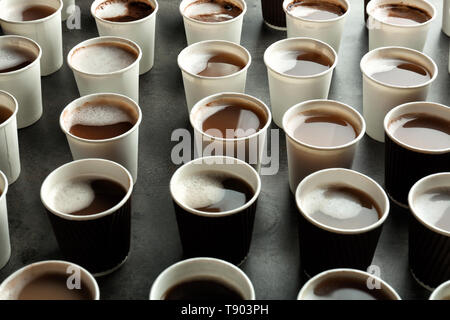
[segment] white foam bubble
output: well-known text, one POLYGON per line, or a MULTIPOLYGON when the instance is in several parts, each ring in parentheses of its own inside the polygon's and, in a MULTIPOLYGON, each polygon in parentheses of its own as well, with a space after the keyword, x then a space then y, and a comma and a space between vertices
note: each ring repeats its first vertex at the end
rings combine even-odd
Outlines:
POLYGON ((108 18, 112 18, 120 16, 127 14, 128 10, 127 5, 127 1, 105 1, 96 8, 95 14, 100 18, 104 19, 108 18))
POLYGON ((50 193, 50 202, 52 207, 56 210, 63 213, 69 214, 86 208, 94 201, 95 197, 95 193, 90 184, 90 180, 81 178, 71 180, 62 182, 58 184, 53 187, 50 193))
POLYGON ((230 15, 225 12, 222 5, 218 3, 210 2, 205 2, 203 3, 195 3, 188 6, 186 8, 184 12, 186 15, 190 17, 194 17, 200 15, 213 15, 218 19, 222 18, 227 19, 233 18, 230 15))
POLYGON ((221 182, 223 180, 221 174, 207 172, 194 174, 181 178, 174 186, 174 192, 180 202, 189 207, 194 209, 197 208, 201 208, 209 206, 219 202, 224 198, 226 192, 221 182))
POLYGON ((444 188, 440 189, 439 196, 436 196, 438 192, 432 192, 434 191, 424 193, 416 198, 414 202, 415 212, 425 221, 434 226, 438 221, 442 219, 445 214, 450 214, 450 187, 445 189, 444 188))
POLYGON ((108 104, 90 104, 76 108, 65 117, 64 121, 66 128, 70 128, 75 125, 96 126, 102 126, 111 125, 123 122, 129 122, 134 123, 135 121, 130 115, 127 111, 120 107, 108 104))
POLYGON ((398 59, 380 58, 376 59, 369 60, 365 67, 366 73, 370 75, 377 73, 386 72, 390 71, 394 69, 400 64, 405 63, 406 61, 398 59))
POLYGON ((12 47, 4 47, 0 48, 0 70, 10 68, 14 66, 17 66, 27 61, 29 61, 32 56, 32 54, 27 52, 23 49, 16 48, 12 47))
POLYGON ((271 61, 272 68, 281 73, 283 73, 294 68, 296 66, 299 53, 298 51, 281 51, 281 50, 273 53, 273 55, 271 59, 272 63, 271 61))

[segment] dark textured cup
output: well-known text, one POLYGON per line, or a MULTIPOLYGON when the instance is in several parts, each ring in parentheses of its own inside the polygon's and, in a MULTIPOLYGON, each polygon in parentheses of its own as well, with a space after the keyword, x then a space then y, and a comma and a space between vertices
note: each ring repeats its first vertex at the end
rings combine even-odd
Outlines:
POLYGON ((283 0, 261 0, 262 12, 263 17, 265 24, 272 28, 279 30, 286 30, 286 15, 283 9, 283 0))
POLYGON ((60 248, 66 259, 80 265, 85 268, 96 276, 106 275, 118 269, 127 259, 130 248, 131 218, 131 196, 133 188, 133 180, 130 173, 122 166, 112 161, 100 159, 85 159, 68 163, 54 170, 44 181, 41 188, 41 200, 46 209, 60 248), (76 178, 82 176, 89 176, 110 179, 122 185, 127 191, 125 197, 114 207, 101 213, 90 215, 72 215, 55 210, 50 198, 51 190, 59 183, 76 178))
POLYGON ((408 193, 415 182, 424 177, 431 174, 448 171, 450 170, 450 148, 437 150, 423 149, 411 146, 399 140, 391 134, 390 125, 393 120, 397 119, 403 115, 414 113, 435 116, 450 121, 450 108, 442 104, 427 102, 412 102, 400 105, 390 111, 386 116, 384 120, 385 142, 385 189, 391 200, 401 207, 408 208, 408 193))
POLYGON ((366 270, 371 264, 382 228, 383 223, 387 219, 390 207, 386 193, 374 180, 362 174, 352 170, 339 168, 335 168, 318 171, 306 177, 299 185, 295 194, 297 206, 299 211, 299 238, 301 266, 306 275, 310 277, 326 270, 337 268, 348 268, 366 270), (303 205, 304 198, 313 190, 328 185, 347 186, 362 191, 370 196, 380 210, 381 217, 374 224, 358 229, 342 229, 329 226, 317 221, 308 215, 303 205))
POLYGON ((261 188, 261 181, 257 172, 249 165, 243 161, 234 158, 221 156, 214 156, 196 159, 180 167, 173 175, 170 182, 170 189, 175 211, 179 232, 185 258, 202 257, 210 257, 222 259, 237 265, 241 264, 247 257, 251 242, 258 198, 261 188), (177 190, 183 178, 193 174, 204 173, 202 172, 226 173, 244 180, 252 188, 254 193, 253 197, 242 206, 233 210, 221 212, 205 212, 194 209, 186 205, 177 190))
POLYGON ((442 283, 450 279, 450 232, 434 225, 429 222, 418 212, 416 199, 421 195, 435 188, 450 188, 450 172, 444 172, 427 176, 418 181, 410 190, 408 198, 411 214, 409 228, 409 267, 412 274, 418 283, 429 290, 432 290, 437 287, 442 283))
POLYGON ((368 18, 368 14, 366 9, 367 5, 370 1, 371 0, 364 0, 364 18, 366 22, 368 18))

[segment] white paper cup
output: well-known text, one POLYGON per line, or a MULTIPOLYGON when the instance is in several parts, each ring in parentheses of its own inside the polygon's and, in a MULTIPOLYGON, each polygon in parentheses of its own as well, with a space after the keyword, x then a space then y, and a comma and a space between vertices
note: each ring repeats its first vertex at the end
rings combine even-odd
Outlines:
POLYGON ((61 18, 61 12, 63 5, 62 0, 37 0, 32 3, 36 5, 46 5, 58 10, 50 16, 38 20, 30 21, 19 21, 8 17, 11 11, 18 7, 31 5, 29 0, 2 0, 0 3, 0 24, 5 34, 10 35, 18 35, 27 37, 37 42, 42 49, 41 70, 41 76, 49 75, 59 70, 63 63, 62 33, 61 18))
POLYGON ((82 42, 73 48, 69 53, 67 59, 69 67, 72 68, 79 92, 81 96, 89 95, 95 93, 115 93, 127 96, 137 102, 139 101, 139 64, 142 56, 142 52, 140 48, 137 44, 130 40, 118 37, 97 37, 82 42), (132 64, 125 68, 117 71, 106 73, 94 73, 84 72, 76 68, 72 63, 72 58, 78 49, 90 45, 101 43, 111 43, 112 41, 123 45, 127 45, 138 53, 138 57, 132 64))
POLYGON ((395 46, 400 46, 422 51, 426 42, 429 29, 432 22, 436 16, 436 10, 433 4, 425 0, 373 0, 368 3, 366 8, 368 16, 367 24, 369 41, 369 51, 380 47, 395 46), (386 4, 402 4, 420 8, 426 11, 431 17, 431 19, 419 25, 399 25, 385 22, 380 20, 372 14, 374 10, 378 6, 386 4))
POLYGON ((443 10, 442 31, 448 36, 450 36, 450 0, 443 0, 443 10))
POLYGON ((312 100, 297 104, 289 109, 285 114, 283 120, 283 128, 285 129, 289 175, 289 184, 292 193, 295 193, 298 185, 306 176, 316 171, 328 168, 351 168, 354 158, 357 145, 364 135, 365 131, 365 122, 362 116, 353 108, 343 103, 331 100, 312 100), (295 138, 293 133, 292 128, 288 128, 288 124, 292 117, 300 113, 312 110, 317 110, 343 116, 353 124, 359 132, 358 136, 350 142, 344 145, 332 147, 322 147, 310 145, 295 138))
POLYGON ((18 105, 16 99, 8 93, 0 90, 0 106, 5 107, 14 113, 4 122, 0 126, 0 171, 3 171, 7 177, 10 185, 11 184, 16 181, 19 176, 21 171, 19 150, 17 126, 17 121, 18 105))
POLYGON ((246 84, 247 75, 247 71, 251 63, 251 56, 247 49, 239 45, 228 41, 215 40, 205 41, 193 44, 181 51, 178 57, 178 65, 181 70, 182 74, 188 110, 189 113, 193 106, 200 100, 206 97, 217 93, 226 92, 233 92, 244 93, 246 84), (243 69, 230 75, 219 77, 207 77, 198 75, 194 68, 198 60, 204 60, 206 55, 220 54, 218 53, 227 53, 235 55, 241 58, 246 64, 243 69))
POLYGON ((255 300, 255 294, 253 286, 249 278, 242 270, 230 263, 219 259, 209 258, 191 258, 174 264, 163 271, 154 282, 151 288, 149 296, 149 300, 163 300, 167 292, 176 285, 192 279, 211 278, 227 284, 236 289, 242 295, 245 300, 255 300))
MULTIPOLYGON (((75 273, 73 272, 79 272, 81 279, 81 283, 87 286, 92 296, 92 300, 100 300, 100 294, 99 287, 96 280, 87 270, 80 266, 70 262, 55 260, 48 260, 30 264, 18 270, 5 279, 0 286, 0 300, 18 300, 21 292, 25 286, 38 277, 48 274, 62 274, 67 275, 67 279, 75 273)), ((77 290, 76 288, 72 290, 77 290)))
POLYGON ((350 2, 346 0, 337 0, 336 2, 346 9, 346 11, 342 16, 327 20, 313 20, 294 16, 287 8, 294 0, 285 0, 283 3, 283 8, 286 14, 287 34, 287 38, 300 37, 306 37, 320 40, 332 46, 337 53, 338 53, 342 37, 345 23, 350 11, 350 2))
POLYGON ((318 284, 319 284, 323 281, 333 279, 339 280, 340 279, 348 279, 353 281, 357 281, 363 283, 379 283, 380 289, 375 288, 372 290, 384 290, 386 294, 390 296, 392 300, 401 300, 401 298, 395 290, 386 282, 380 278, 376 276, 360 270, 352 269, 341 268, 339 269, 334 269, 323 272, 315 276, 305 283, 298 295, 297 300, 310 300, 314 295, 314 290, 318 284))
POLYGON ((272 113, 274 122, 278 127, 282 127, 282 123, 284 114, 290 107, 300 102, 315 99, 327 99, 331 83, 333 71, 337 64, 338 59, 335 50, 327 44, 319 40, 308 38, 291 38, 278 41, 267 48, 264 55, 264 61, 267 66, 270 95, 272 113), (281 72, 277 71, 277 65, 281 59, 280 54, 286 51, 299 50, 313 50, 323 54, 333 61, 333 65, 327 70, 317 74, 309 76, 298 76, 288 75, 281 72))
POLYGON ((436 78, 438 73, 438 68, 432 59, 426 55, 418 51, 401 47, 385 47, 373 50, 367 53, 362 59, 360 63, 360 67, 363 75, 363 113, 367 126, 366 131, 369 136, 377 141, 384 142, 384 118, 389 111, 396 106, 409 102, 426 100, 430 86, 436 78), (431 79, 425 83, 414 86, 396 86, 383 83, 371 77, 371 73, 376 72, 379 59, 401 59, 415 63, 427 69, 431 75, 431 79))
POLYGON ((229 0, 238 5, 242 8, 242 13, 238 16, 229 20, 221 22, 204 22, 193 19, 185 15, 184 11, 186 7, 197 0, 183 0, 180 4, 179 10, 183 18, 186 36, 188 45, 207 40, 225 40, 239 44, 241 39, 242 25, 244 16, 247 10, 247 6, 245 0, 229 0))
POLYGON ((249 95, 237 93, 220 93, 205 98, 199 101, 192 109, 190 115, 190 121, 194 131, 195 140, 198 150, 203 151, 201 156, 220 155, 224 155, 237 158, 246 162, 251 165, 259 172, 260 167, 267 136, 267 131, 271 123, 271 113, 269 108, 260 100, 249 95), (237 101, 241 100, 244 105, 249 104, 260 110, 266 115, 267 121, 261 129, 245 137, 239 138, 230 138, 213 136, 210 132, 204 132, 202 128, 203 119, 201 111, 208 103, 222 99, 232 99, 237 101), (202 154, 206 150, 215 150, 214 154, 202 154))
POLYGON ((10 258, 11 253, 11 249, 10 242, 8 220, 7 207, 7 203, 6 198, 8 190, 8 180, 1 170, 0 173, 0 188, 1 192, 0 199, 0 270, 6 265, 10 258))
POLYGON ((4 73, 0 73, 0 89, 12 94, 17 100, 19 106, 19 110, 17 114, 17 127, 20 129, 31 125, 38 121, 43 114, 41 87, 40 67, 41 49, 37 43, 30 39, 19 36, 2 36, 0 39, 0 47, 7 46, 19 47, 30 51, 36 58, 31 64, 21 69, 4 73))
POLYGON ((75 12, 75 4, 76 6, 75 0, 63 0, 63 6, 61 14, 61 20, 64 21, 69 17, 75 12))
POLYGON ((125 38, 133 41, 142 49, 142 58, 140 62, 140 74, 143 74, 151 70, 154 64, 155 38, 155 28, 156 18, 159 6, 157 0, 139 0, 142 2, 150 4, 155 10, 148 16, 139 20, 128 22, 112 22, 101 18, 98 8, 99 5, 108 1, 106 0, 95 0, 91 6, 91 15, 95 18, 98 31, 100 36, 115 36, 125 38))
POLYGON ((142 113, 138 104, 134 101, 126 96, 115 94, 106 94, 94 94, 82 97, 75 100, 65 107, 60 116, 60 127, 65 134, 74 160, 90 158, 100 158, 110 160, 118 163, 124 166, 130 172, 135 183, 138 175, 138 153, 139 127, 142 120, 142 113), (137 122, 130 130, 123 134, 109 139, 97 140, 84 139, 76 136, 70 133, 70 122, 68 122, 68 118, 74 110, 89 102, 97 101, 99 100, 114 100, 127 105, 137 116, 137 122))
POLYGON ((443 283, 433 291, 434 292, 430 295, 429 300, 450 300, 450 280, 443 283))

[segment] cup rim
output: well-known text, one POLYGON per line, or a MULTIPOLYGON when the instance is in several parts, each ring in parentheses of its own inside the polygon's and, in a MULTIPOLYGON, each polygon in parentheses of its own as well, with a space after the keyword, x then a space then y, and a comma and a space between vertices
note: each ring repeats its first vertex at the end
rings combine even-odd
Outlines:
POLYGON ((171 265, 162 271, 154 281, 151 287, 149 295, 149 299, 152 300, 156 298, 151 295, 155 295, 154 291, 156 286, 161 280, 177 268, 186 264, 197 263, 210 263, 221 264, 225 265, 242 276, 246 283, 249 287, 251 292, 251 296, 249 300, 255 300, 255 292, 254 287, 250 279, 245 272, 236 266, 229 262, 220 259, 209 257, 195 257, 197 258, 192 258, 179 261, 171 265))
POLYGON ((100 36, 85 40, 79 43, 70 50, 67 56, 67 64, 73 72, 75 72, 91 77, 105 77, 124 73, 133 68, 138 64, 139 64, 142 57, 142 51, 139 45, 133 41, 129 39, 124 38, 115 36, 100 36), (91 73, 83 71, 77 68, 72 64, 71 59, 76 50, 90 45, 94 45, 98 43, 106 43, 108 42, 114 42, 124 44, 126 44, 134 49, 138 51, 138 56, 135 61, 128 66, 122 69, 111 72, 103 73, 91 73))
POLYGON ((288 137, 296 143, 301 145, 310 149, 325 151, 328 151, 344 149, 356 144, 364 137, 366 129, 366 124, 364 119, 362 115, 355 109, 349 105, 335 100, 321 99, 314 99, 301 102, 289 108, 285 113, 283 117, 282 126, 283 124, 283 130, 288 137), (358 118, 362 125, 361 126, 360 132, 357 137, 343 145, 329 147, 325 147, 315 146, 304 142, 295 138, 291 133, 286 130, 287 124, 291 115, 295 112, 299 112, 305 107, 312 104, 317 104, 315 103, 320 103, 332 105, 339 106, 353 114, 358 118))
MULTIPOLYGON (((376 5, 378 5, 378 1, 370 1, 367 5, 365 10, 368 16, 371 17, 379 23, 390 26, 401 28, 415 28, 422 27, 434 21, 437 15, 436 12, 436 7, 430 2, 426 0, 420 0, 423 2, 427 4, 432 10, 430 19, 422 23, 414 25, 404 25, 396 24, 384 21, 379 19, 372 14, 372 12, 376 5)), ((387 2, 383 4, 390 4, 387 0, 387 2)), ((396 4, 397 2, 393 3, 396 4)))
MULTIPOLYGON (((362 58, 360 62, 360 69, 363 75, 372 81, 382 86, 390 88, 401 89, 413 89, 425 87, 431 84, 437 77, 439 71, 437 66, 433 59, 426 54, 417 50, 409 48, 397 46, 388 46, 384 47, 380 47, 367 52, 362 58), (434 70, 433 74, 429 80, 421 84, 409 86, 395 85, 385 83, 378 80, 374 78, 366 72, 365 67, 366 61, 374 55, 381 51, 390 51, 395 50, 413 53, 413 54, 418 55, 424 58, 430 62, 434 70)), ((429 72, 431 70, 426 70, 429 72)))
POLYGON ((347 268, 335 268, 337 269, 332 269, 324 271, 316 275, 308 280, 303 286, 299 292, 297 296, 297 300, 301 300, 306 292, 315 282, 324 277, 330 275, 343 273, 348 274, 356 274, 368 277, 380 282, 397 300, 401 300, 401 298, 394 288, 384 280, 377 276, 364 271, 355 269, 347 268))
POLYGON ((82 142, 94 144, 98 144, 120 140, 130 135, 138 129, 142 121, 142 113, 141 109, 138 104, 132 99, 127 96, 121 94, 113 93, 95 93, 84 96, 78 98, 69 103, 62 111, 59 118, 59 122, 61 130, 68 136, 74 139, 82 142), (115 97, 119 98, 124 99, 129 103, 133 105, 138 112, 138 118, 135 124, 129 130, 122 134, 111 138, 105 139, 88 139, 79 137, 73 134, 68 130, 64 124, 63 114, 74 104, 81 100, 86 100, 86 102, 93 100, 96 98, 101 98, 103 97, 115 97))
POLYGON ((117 211, 121 207, 130 199, 134 186, 132 177, 130 173, 126 168, 119 164, 115 162, 109 160, 97 158, 87 158, 85 159, 75 160, 67 163, 55 169, 46 177, 41 186, 40 195, 41 201, 45 208, 54 215, 66 220, 77 221, 87 221, 96 220, 109 215, 117 211), (67 214, 50 207, 45 199, 45 195, 43 191, 45 185, 51 177, 61 170, 67 167, 76 165, 82 162, 101 162, 115 166, 125 172, 128 177, 130 184, 126 194, 120 202, 113 207, 105 211, 96 214, 88 215, 77 215, 67 214))
POLYGON ((195 23, 206 25, 222 25, 234 22, 235 21, 244 17, 247 11, 247 5, 245 0, 234 0, 236 1, 243 6, 241 14, 231 19, 223 21, 217 22, 207 22, 194 19, 184 14, 184 10, 182 9, 182 5, 186 2, 191 0, 182 0, 180 3, 179 7, 179 11, 183 18, 195 23))
POLYGON ((414 208, 414 199, 413 199, 416 195, 416 190, 421 184, 434 179, 441 176, 446 177, 450 180, 450 172, 441 172, 426 176, 417 181, 411 188, 408 194, 408 202, 410 210, 414 218, 425 227, 431 231, 439 234, 443 236, 450 237, 450 232, 443 229, 435 226, 429 223, 419 216, 416 212, 414 208))
POLYGON ((325 75, 331 72, 336 68, 338 61, 338 55, 332 46, 320 40, 312 38, 306 37, 295 37, 293 38, 288 38, 277 41, 273 43, 265 50, 264 55, 264 62, 267 68, 271 71, 281 76, 286 78, 297 79, 306 79, 317 78, 325 75), (299 76, 291 75, 280 72, 276 70, 270 65, 269 61, 269 56, 272 50, 277 46, 285 42, 296 42, 296 41, 300 42, 301 41, 313 42, 318 43, 324 46, 331 51, 334 57, 334 61, 333 65, 326 70, 316 74, 305 76, 299 76))
POLYGON ((429 300, 439 300, 435 298, 440 292, 448 287, 450 290, 450 280, 444 282, 434 289, 429 298, 429 300))
POLYGON ((84 273, 93 284, 94 286, 94 290, 93 295, 94 294, 93 300, 100 300, 100 290, 97 282, 95 278, 88 270, 81 266, 77 264, 68 261, 60 260, 44 260, 28 264, 22 267, 15 271, 6 278, 0 285, 0 293, 7 284, 16 278, 16 277, 30 269, 34 268, 38 266, 49 264, 56 264, 65 266, 69 267, 70 266, 74 266, 78 268, 84 272, 84 273))
POLYGON ((13 102, 15 106, 14 110, 12 114, 7 120, 0 124, 0 129, 1 129, 7 126, 17 115, 19 107, 17 100, 13 95, 8 92, 1 90, 0 91, 0 95, 3 95, 11 99, 13 102))
POLYGON ((0 16, 0 21, 5 22, 11 24, 17 24, 21 25, 32 24, 36 24, 45 22, 48 20, 52 19, 55 15, 60 14, 63 8, 64 4, 63 5, 63 0, 55 0, 57 1, 61 4, 60 5, 56 10, 55 12, 48 16, 43 18, 29 21, 20 21, 5 19, 0 16))
POLYGON ((97 16, 95 10, 98 5, 102 3, 108 1, 106 0, 96 0, 92 2, 90 9, 91 14, 95 19, 111 25, 131 25, 141 23, 151 18, 155 15, 156 15, 159 9, 159 5, 157 1, 158 0, 148 0, 154 4, 155 6, 154 11, 149 15, 138 20, 131 21, 125 22, 119 22, 111 21, 101 18, 97 16))
POLYGON ((252 62, 252 58, 250 52, 246 48, 239 44, 232 42, 224 40, 206 40, 204 41, 196 42, 184 48, 179 54, 177 58, 177 64, 181 71, 193 77, 198 79, 211 80, 220 80, 238 76, 242 73, 247 72, 252 62), (224 44, 228 46, 233 46, 244 51, 248 58, 248 61, 244 67, 240 70, 234 73, 228 75, 216 77, 200 76, 202 75, 195 74, 187 70, 182 65, 181 61, 181 56, 189 49, 191 49, 196 46, 205 46, 212 43, 219 44, 224 44))
MULTIPOLYGON (((437 107, 446 110, 450 113, 450 107, 439 103, 424 101, 413 101, 415 102, 410 102, 399 105, 390 110, 386 115, 384 119, 384 129, 385 133, 389 136, 389 138, 397 144, 406 149, 416 152, 427 154, 442 154, 450 152, 450 147, 446 149, 435 149, 437 150, 420 148, 409 145, 403 142, 398 139, 390 132, 389 128, 389 124, 392 119, 392 114, 397 112, 399 110, 407 108, 410 106, 420 105, 424 105, 428 107, 437 107)), ((401 113, 404 115, 409 113, 405 113, 401 113)))
POLYGON ((19 39, 30 42, 33 45, 38 49, 38 53, 34 60, 31 63, 24 67, 20 69, 8 72, 0 73, 0 77, 23 72, 33 67, 34 67, 35 64, 40 63, 40 62, 42 55, 42 49, 38 43, 33 40, 29 38, 17 35, 4 35, 0 37, 0 43, 2 38, 3 39, 5 40, 14 38, 19 39))
POLYGON ((231 157, 225 156, 210 156, 206 157, 201 157, 190 161, 186 163, 179 167, 171 177, 169 187, 172 200, 184 210, 192 214, 199 216, 210 218, 214 218, 230 216, 235 214, 241 212, 249 207, 256 202, 260 194, 261 190, 261 179, 259 175, 255 169, 251 166, 245 162, 239 159, 231 157), (206 212, 194 209, 189 207, 183 203, 179 201, 174 192, 173 187, 175 183, 175 179, 177 179, 181 171, 185 169, 186 167, 198 164, 200 165, 204 164, 208 165, 208 161, 212 164, 216 164, 215 160, 220 160, 219 164, 225 166, 228 164, 233 165, 235 164, 242 165, 248 169, 256 178, 257 182, 257 186, 252 198, 243 205, 237 208, 231 210, 220 212, 206 212))
POLYGON ((202 99, 195 104, 191 110, 190 115, 190 122, 192 127, 197 131, 203 135, 207 137, 213 141, 221 141, 225 142, 242 141, 249 140, 255 137, 260 135, 268 129, 272 121, 272 116, 269 108, 264 102, 257 98, 247 94, 234 92, 221 92, 206 97, 202 99), (267 115, 267 120, 265 125, 259 130, 252 134, 248 136, 236 138, 230 138, 216 137, 206 133, 200 128, 197 125, 194 119, 194 115, 200 108, 204 106, 206 101, 211 100, 218 100, 221 98, 242 98, 245 100, 258 104, 263 108, 267 115))
POLYGON ((8 191, 9 185, 8 180, 5 174, 0 170, 0 179, 3 180, 4 184, 4 189, 1 194, 0 197, 0 202, 4 200, 2 199, 5 199, 8 191))
MULTIPOLYGON (((284 0, 282 5, 285 13, 294 19, 306 22, 322 24, 322 23, 326 23, 338 21, 345 18, 348 14, 349 13, 351 8, 350 1, 346 0, 339 0, 341 1, 347 5, 347 7, 346 12, 342 15, 334 18, 323 20, 308 19, 303 17, 299 17, 292 14, 287 8, 287 6, 291 3, 295 1, 293 0, 284 0)), ((326 2, 330 2, 328 1, 323 1, 326 2)))
MULTIPOLYGON (((389 215, 390 207, 389 199, 381 186, 374 180, 368 176, 354 170, 342 168, 330 168, 317 171, 309 175, 302 180, 296 188, 295 197, 297 208, 301 215, 310 223, 323 230, 336 234, 343 234, 348 235, 366 233, 383 225, 383 224, 389 215), (343 229, 329 226, 318 221, 309 216, 303 209, 302 203, 300 200, 300 195, 308 181, 319 175, 325 175, 339 171, 343 171, 350 175, 360 176, 376 187, 382 196, 387 207, 382 212, 382 216, 374 223, 366 227, 354 229, 343 229)), ((368 193, 363 190, 366 194, 368 193)))

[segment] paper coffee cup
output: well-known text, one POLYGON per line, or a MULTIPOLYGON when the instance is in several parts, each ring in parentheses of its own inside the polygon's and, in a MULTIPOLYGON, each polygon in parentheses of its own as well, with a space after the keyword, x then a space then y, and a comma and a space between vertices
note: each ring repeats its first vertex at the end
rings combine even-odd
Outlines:
POLYGON ((135 184, 138 176, 138 157, 139 127, 142 120, 142 113, 138 103, 127 97, 122 95, 105 93, 103 94, 94 94, 82 97, 71 102, 62 112, 60 116, 60 127, 65 134, 74 160, 90 158, 100 158, 110 160, 118 163, 124 166, 131 174, 135 184), (88 103, 96 101, 115 101, 126 105, 136 116, 136 122, 130 130, 123 134, 112 138, 99 140, 84 139, 75 135, 70 132, 71 123, 70 118, 74 111, 88 103))
MULTIPOLYGON (((379 184, 367 176, 352 170, 333 168, 319 171, 307 176, 299 185, 295 194, 296 203, 299 211, 299 238, 301 266, 307 276, 314 276, 323 271, 335 268, 350 268, 362 270, 366 270, 371 264, 384 223, 388 216, 390 207, 388 197, 379 184), (344 186, 361 191, 370 196, 379 208, 379 219, 369 226, 355 229, 346 229, 333 227, 320 222, 311 216, 304 204, 306 198, 312 190, 331 185, 344 186)), ((338 208, 345 211, 350 208, 338 208)))
POLYGON ((282 5, 284 0, 261 0, 262 15, 264 22, 267 26, 276 30, 286 30, 286 15, 283 10, 282 5))
POLYGON ((167 292, 176 285, 191 280, 195 280, 204 278, 209 279, 215 279, 226 284, 235 289, 242 295, 245 300, 255 300, 255 294, 252 282, 242 270, 235 266, 225 261, 212 258, 191 258, 174 264, 163 271, 155 280, 151 288, 149 298, 151 300, 163 300, 167 292))
POLYGON ((8 180, 1 170, 0 173, 0 188, 1 192, 0 197, 0 270, 7 264, 10 258, 11 252, 8 219, 7 206, 7 202, 6 198, 8 190, 8 180))
POLYGON ((430 26, 436 16, 436 10, 433 4, 425 0, 373 0, 368 3, 366 10, 368 15, 367 26, 369 31, 368 35, 369 39, 369 51, 380 47, 396 46, 410 48, 422 52, 427 39, 430 26), (423 23, 416 25, 401 25, 389 23, 381 20, 374 15, 373 12, 378 6, 387 4, 400 4, 419 8, 427 12, 431 17, 431 19, 423 23))
POLYGON ((18 70, 2 73, 0 73, 0 90, 4 90, 14 96, 18 102, 19 108, 17 115, 17 127, 20 129, 31 125, 38 121, 43 114, 41 87, 40 67, 41 53, 41 49, 37 43, 30 39, 19 36, 2 36, 0 39, 0 47, 17 47, 30 52, 36 58, 32 63, 18 70))
POLYGON ((180 4, 179 9, 183 18, 188 46, 200 41, 211 40, 223 40, 233 42, 239 44, 241 39, 242 25, 244 16, 247 10, 247 6, 245 0, 232 0, 230 1, 241 7, 242 13, 236 17, 227 21, 217 22, 205 22, 196 20, 186 15, 184 10, 190 5, 198 0, 183 0, 180 4))
POLYGON ((149 4, 154 8, 154 11, 148 16, 139 20, 127 22, 114 22, 106 20, 101 17, 101 10, 98 9, 99 5, 106 2, 113 3, 115 1, 97 0, 91 4, 91 15, 95 18, 98 31, 100 36, 116 36, 132 40, 142 49, 142 58, 140 62, 140 74, 143 74, 151 70, 154 64, 155 44, 155 26, 157 13, 159 8, 157 0, 143 0, 137 1, 149 4))
POLYGON ((190 115, 190 122, 193 127, 197 149, 201 152, 202 156, 208 156, 202 153, 207 150, 213 150, 217 151, 214 155, 223 155, 238 158, 250 164, 259 172, 267 137, 267 131, 271 123, 271 116, 270 109, 260 100, 249 95, 237 93, 220 93, 205 98, 199 101, 192 109, 190 115), (253 133, 248 136, 239 138, 230 138, 213 136, 202 129, 203 118, 202 109, 209 103, 215 101, 219 101, 222 99, 229 99, 235 101, 242 101, 243 105, 249 104, 260 112, 266 116, 266 122, 260 130, 253 133))
POLYGON ((62 0, 41 0, 33 1, 33 5, 46 5, 57 10, 51 15, 41 19, 30 21, 19 21, 13 18, 12 14, 17 7, 25 6, 30 6, 30 1, 26 0, 2 0, 0 3, 0 24, 5 34, 10 35, 18 35, 27 37, 37 42, 42 49, 41 70, 41 76, 49 75, 59 70, 63 63, 62 33, 61 18, 61 12, 63 5, 62 0))
MULTIPOLYGON (((80 266, 70 262, 55 260, 48 260, 30 264, 18 270, 5 279, 0 286, 0 300, 18 300, 21 292, 29 283, 38 278, 45 275, 49 275, 53 274, 58 275, 67 275, 67 278, 73 276, 75 272, 80 275, 80 286, 85 286, 86 286, 93 300, 100 300, 100 294, 99 287, 96 280, 87 270, 80 266)), ((71 290, 80 290, 75 287, 71 290)))
POLYGON ((286 140, 289 175, 289 183, 291 191, 294 194, 299 183, 308 175, 316 171, 329 168, 351 168, 355 154, 356 148, 359 142, 363 137, 365 133, 365 122, 362 116, 353 108, 343 103, 331 100, 312 100, 300 103, 290 108, 285 114, 283 118, 283 126, 286 136, 286 140), (310 112, 315 110, 321 112, 326 112, 337 116, 341 116, 351 123, 358 132, 358 135, 351 141, 343 145, 330 147, 325 147, 310 145, 295 138, 294 133, 295 128, 289 128, 288 124, 291 119, 300 113, 305 112, 310 112))
POLYGON ((284 114, 290 107, 301 102, 314 99, 327 99, 331 83, 333 71, 337 64, 338 59, 335 50, 327 44, 319 40, 308 38, 290 38, 276 42, 267 48, 264 54, 264 61, 267 67, 270 95, 272 113, 274 122, 278 127, 282 127, 282 123, 284 114), (277 67, 281 61, 280 54, 286 51, 299 50, 309 50, 307 49, 320 52, 329 58, 334 63, 331 67, 325 71, 309 76, 298 76, 290 75, 277 71, 277 67))
POLYGON ((139 101, 139 64, 142 56, 142 52, 139 46, 135 43, 133 41, 118 37, 97 37, 82 42, 70 50, 67 60, 69 66, 72 70, 75 78, 80 95, 83 96, 95 93, 115 93, 127 96, 137 102, 139 101), (106 73, 99 73, 85 72, 76 68, 72 62, 73 57, 77 50, 90 45, 100 44, 104 43, 116 43, 127 46, 134 50, 138 53, 138 57, 132 64, 125 68, 117 71, 106 73))
POLYGON ((314 20, 295 16, 288 10, 288 6, 295 0, 285 0, 282 5, 286 15, 287 33, 287 38, 304 37, 318 39, 332 46, 335 51, 338 53, 346 20, 350 12, 350 2, 346 0, 338 0, 334 2, 346 9, 345 13, 339 17, 327 20, 314 20))
POLYGON ((101 276, 112 273, 125 263, 129 255, 131 235, 131 196, 133 189, 133 180, 131 174, 122 166, 112 161, 101 159, 84 159, 68 163, 54 170, 44 181, 41 188, 41 200, 46 210, 61 251, 68 261, 72 261, 82 266, 97 276, 101 276), (117 205, 110 209, 97 214, 87 215, 73 215, 64 213, 55 209, 51 196, 51 192, 58 184, 72 180, 84 176, 100 177, 114 181, 124 187, 127 191, 125 196, 117 205))
POLYGON ((426 100, 428 94, 429 88, 436 78, 438 73, 438 68, 432 59, 428 56, 418 51, 401 47, 385 47, 373 50, 364 55, 361 61, 360 66, 363 76, 363 112, 367 127, 366 130, 368 135, 377 141, 384 142, 384 131, 383 124, 384 118, 389 111, 396 106, 408 102, 426 100), (380 66, 379 59, 399 59, 409 61, 425 68, 431 74, 431 79, 424 83, 412 86, 398 86, 384 83, 374 79, 371 75, 374 71, 375 73, 380 66))
POLYGON ((429 298, 429 300, 450 300, 450 280, 443 283, 433 291, 433 292, 429 298))
POLYGON ((17 126, 17 121, 18 105, 16 99, 8 93, 0 90, 0 105, 6 108, 12 112, 12 115, 4 122, 0 124, 0 171, 3 171, 7 177, 10 184, 14 183, 20 175, 21 168, 20 161, 17 126))
POLYGON ((75 0, 63 0, 63 6, 61 14, 61 17, 62 21, 66 21, 68 17, 69 17, 76 12, 75 7, 76 5, 75 0))
POLYGON ((233 92, 244 93, 246 84, 247 75, 247 71, 251 63, 251 56, 247 49, 237 44, 228 41, 216 40, 206 41, 193 44, 181 51, 178 57, 178 65, 182 72, 184 86, 188 111, 189 113, 193 106, 200 100, 206 97, 217 93, 226 92, 233 92), (216 77, 208 77, 197 75, 198 71, 194 70, 197 62, 204 59, 208 55, 220 54, 221 53, 226 53, 235 55, 241 58, 246 64, 244 68, 237 72, 226 76, 216 77))

